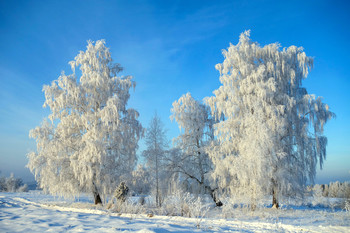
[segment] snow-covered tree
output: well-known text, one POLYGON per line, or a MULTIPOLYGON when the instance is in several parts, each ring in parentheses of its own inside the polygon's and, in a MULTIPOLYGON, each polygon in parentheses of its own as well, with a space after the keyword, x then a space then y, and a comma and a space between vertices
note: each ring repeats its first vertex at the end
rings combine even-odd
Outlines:
POLYGON ((163 124, 160 118, 155 114, 150 123, 146 131, 145 142, 147 149, 142 152, 142 154, 146 160, 146 165, 151 177, 153 185, 151 184, 153 190, 156 198, 156 204, 158 207, 161 206, 162 200, 162 194, 164 190, 166 184, 165 175, 165 165, 167 153, 168 142, 166 136, 166 132, 164 128, 163 124))
POLYGON ((348 182, 344 182, 342 183, 338 181, 334 182, 330 182, 329 185, 321 185, 324 187, 323 194, 324 197, 343 198, 350 198, 350 183, 348 182))
POLYGON ((323 195, 323 186, 318 184, 315 184, 312 189, 313 197, 313 202, 312 200, 313 205, 324 204, 325 200, 326 200, 323 195))
POLYGON ((28 153, 29 162, 27 166, 35 175, 36 179, 43 190, 55 195, 70 196, 76 196, 83 192, 91 192, 94 196, 95 204, 101 203, 101 197, 112 193, 122 177, 128 176, 132 171, 135 165, 137 144, 142 132, 142 127, 137 119, 139 115, 137 111, 126 107, 130 96, 129 90, 136 85, 131 76, 121 77, 116 76, 122 69, 120 65, 113 62, 109 49, 105 45, 105 41, 101 40, 94 43, 89 41, 85 52, 81 51, 70 63, 73 73, 67 76, 63 71, 60 77, 49 85, 44 85, 43 89, 46 99, 43 107, 50 107, 51 114, 45 119, 41 125, 30 131, 30 137, 36 139, 37 147, 36 151, 28 153))
POLYGON ((324 187, 323 194, 324 197, 328 197, 329 193, 329 185, 328 184, 324 184, 323 187, 324 187))
POLYGON ((6 181, 5 177, 0 177, 0 191, 5 191, 6 189, 6 181))
POLYGON ((174 143, 175 147, 180 149, 182 153, 179 153, 180 157, 172 161, 171 166, 174 172, 182 173, 185 177, 198 185, 201 191, 210 193, 213 197, 214 201, 218 203, 214 194, 215 189, 211 188, 210 179, 210 173, 213 169, 212 164, 207 152, 207 146, 214 140, 213 127, 213 120, 211 117, 209 108, 192 97, 190 93, 187 94, 180 97, 179 100, 173 102, 173 106, 171 110, 172 114, 170 118, 178 123, 181 133, 178 137, 174 139, 174 143))
POLYGON ((136 169, 136 170, 133 171, 132 176, 132 190, 138 194, 148 194, 150 190, 150 182, 149 177, 150 179, 150 174, 148 170, 141 164, 139 164, 136 169))
POLYGON ((341 184, 339 181, 335 181, 337 182, 330 182, 329 187, 329 197, 334 197, 332 198, 338 197, 338 192, 340 188, 341 184))
POLYGON ((129 189, 127 185, 126 186, 125 182, 121 182, 117 188, 114 193, 114 197, 115 197, 117 201, 124 202, 126 201, 128 193, 129 193, 129 189))
POLYGON ((214 92, 214 96, 205 100, 217 117, 223 115, 224 119, 215 125, 215 134, 219 143, 211 149, 210 155, 215 165, 214 177, 219 180, 219 185, 232 193, 244 195, 250 197, 253 203, 264 195, 273 193, 273 205, 278 206, 278 198, 283 195, 294 194, 292 195, 302 194, 307 181, 313 182, 315 176, 317 161, 321 167, 326 156, 326 149, 327 139, 323 135, 323 128, 325 123, 334 116, 327 105, 323 103, 321 98, 310 94, 302 86, 302 82, 308 75, 310 69, 313 65, 313 59, 306 56, 301 47, 292 46, 281 50, 278 43, 271 44, 261 47, 258 43, 250 41, 250 32, 241 33, 238 45, 230 45, 229 49, 222 51, 225 58, 224 63, 215 65, 220 74, 220 81, 222 85, 214 92))
POLYGON ((0 191, 3 192, 26 192, 28 191, 28 187, 27 184, 23 184, 23 182, 21 178, 16 178, 12 172, 11 175, 8 177, 0 177, 0 191))

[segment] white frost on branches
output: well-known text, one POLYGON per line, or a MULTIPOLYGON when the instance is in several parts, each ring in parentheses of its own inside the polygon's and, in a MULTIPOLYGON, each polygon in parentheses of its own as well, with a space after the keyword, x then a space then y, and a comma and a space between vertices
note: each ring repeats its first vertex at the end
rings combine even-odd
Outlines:
POLYGON ((313 65, 313 59, 306 56, 302 48, 292 46, 281 50, 278 43, 270 44, 262 47, 257 43, 250 40, 250 31, 240 34, 239 43, 223 51, 225 59, 222 64, 217 64, 216 68, 220 73, 220 81, 222 85, 214 92, 214 96, 206 99, 207 104, 211 107, 212 113, 218 117, 223 115, 224 119, 215 125, 215 132, 218 142, 218 146, 213 146, 210 155, 215 165, 214 178, 219 179, 219 185, 231 193, 249 196, 253 202, 267 194, 273 194, 274 198, 289 194, 301 194, 307 181, 313 182, 317 161, 321 166, 325 158, 327 139, 323 135, 323 128, 325 123, 334 116, 327 105, 323 103, 321 99, 307 93, 306 89, 302 87, 302 80, 306 78, 313 65))
POLYGON ((173 102, 173 106, 171 110, 172 114, 170 118, 176 121, 179 126, 181 133, 178 137, 174 139, 174 144, 176 148, 180 149, 182 153, 179 154, 180 158, 177 158, 171 165, 173 170, 178 173, 185 175, 186 179, 189 179, 195 182, 195 184, 199 186, 202 192, 204 191, 212 193, 213 191, 210 187, 210 173, 212 170, 212 163, 207 152, 208 147, 214 138, 213 129, 213 120, 211 117, 209 108, 192 97, 190 93, 187 94, 180 97, 179 100, 173 102))
POLYGON ((37 147, 36 151, 28 154, 29 162, 27 166, 35 175, 40 187, 52 194, 67 196, 77 196, 81 192, 88 192, 103 196, 112 193, 119 181, 121 176, 128 176, 135 165, 137 144, 142 132, 142 127, 137 119, 139 115, 137 111, 126 106, 130 96, 129 90, 136 85, 131 76, 121 77, 116 76, 122 69, 119 64, 113 63, 110 53, 103 40, 94 43, 89 40, 86 52, 81 51, 70 64, 73 72, 70 76, 62 73, 60 77, 49 85, 44 85, 45 100, 44 107, 49 107, 51 113, 41 125, 30 131, 30 137, 36 139, 37 147), (78 67, 80 71, 76 72, 78 67))

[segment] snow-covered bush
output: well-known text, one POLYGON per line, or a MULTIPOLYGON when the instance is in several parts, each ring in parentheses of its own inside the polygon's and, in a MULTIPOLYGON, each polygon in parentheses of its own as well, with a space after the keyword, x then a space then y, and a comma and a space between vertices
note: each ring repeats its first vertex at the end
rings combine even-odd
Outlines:
POLYGON ((201 196, 196 196, 188 192, 185 192, 180 189, 176 189, 173 193, 167 195, 167 196, 164 200, 161 210, 161 214, 172 216, 177 216, 192 217, 198 219, 197 226, 198 228, 200 223, 201 219, 205 217, 210 208, 210 204, 208 204, 208 198, 206 199, 201 196))
POLYGON ((5 191, 6 183, 5 177, 0 177, 0 191, 5 191))
POLYGON ((350 183, 348 182, 343 182, 342 184, 341 182, 338 192, 338 197, 341 198, 346 198, 350 199, 350 183))
POLYGON ((17 189, 17 192, 28 192, 28 186, 29 185, 25 184, 21 186, 17 189))
POLYGON ((15 178, 13 174, 11 174, 6 180, 6 190, 9 192, 14 192, 18 189, 22 182, 21 179, 19 179, 15 178))
POLYGON ((191 217, 197 218, 196 219, 196 227, 200 229, 200 225, 203 218, 205 218, 210 209, 210 204, 206 203, 204 199, 199 196, 198 197, 191 200, 190 207, 191 217))
POLYGON ((338 181, 334 182, 331 182, 329 185, 329 192, 328 197, 338 197, 338 193, 340 186, 340 182, 338 181))
POLYGON ((190 211, 191 206, 192 198, 191 194, 187 192, 183 192, 180 190, 176 190, 173 194, 169 195, 165 198, 163 203, 162 210, 163 214, 171 216, 180 216, 191 217, 191 209, 190 211))
POLYGON ((329 185, 326 184, 322 186, 324 187, 323 191, 323 195, 324 197, 328 197, 329 193, 329 185))
POLYGON ((350 199, 346 199, 344 203, 344 210, 349 213, 350 213, 350 199))
POLYGON ((326 200, 327 200, 323 195, 323 186, 318 184, 314 185, 312 192, 313 190, 313 199, 312 203, 314 206, 322 204, 320 205, 326 205, 326 200))
POLYGON ((115 197, 117 201, 121 202, 125 202, 126 201, 129 190, 128 186, 124 183, 126 182, 121 182, 117 188, 114 193, 114 197, 115 197))
POLYGON ((22 179, 18 178, 15 178, 13 173, 9 176, 11 177, 4 178, 6 177, 1 177, 0 180, 0 191, 5 192, 26 192, 28 191, 28 187, 27 184, 23 184, 23 183, 22 179))
POLYGON ((121 213, 138 214, 145 213, 146 211, 145 207, 139 203, 138 202, 134 203, 128 200, 127 200, 124 202, 117 201, 111 204, 109 203, 107 206, 108 210, 112 212, 121 213))
POLYGON ((125 182, 121 182, 117 188, 116 189, 112 198, 109 202, 106 207, 109 211, 113 212, 122 213, 128 213, 135 214, 144 213, 145 211, 145 207, 144 209, 143 203, 136 201, 136 202, 131 201, 128 197, 129 189, 125 182))
POLYGON ((127 198, 124 202, 116 200, 114 197, 106 206, 106 210, 107 208, 110 212, 121 213, 138 214, 145 213, 146 211, 146 209, 144 205, 143 205, 139 202, 134 202, 127 198))

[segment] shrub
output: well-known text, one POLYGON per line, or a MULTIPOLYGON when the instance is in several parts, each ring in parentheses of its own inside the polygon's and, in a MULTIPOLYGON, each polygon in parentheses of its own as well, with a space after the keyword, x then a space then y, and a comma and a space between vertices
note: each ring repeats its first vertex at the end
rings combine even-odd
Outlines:
POLYGON ((26 192, 28 191, 28 187, 25 183, 23 186, 23 182, 22 179, 18 178, 15 178, 13 173, 9 176, 11 177, 4 178, 6 177, 1 177, 0 180, 0 191, 5 192, 26 192))
POLYGON ((116 201, 124 202, 126 201, 129 190, 128 186, 124 183, 126 182, 121 182, 117 188, 114 193, 114 197, 118 200, 116 201))

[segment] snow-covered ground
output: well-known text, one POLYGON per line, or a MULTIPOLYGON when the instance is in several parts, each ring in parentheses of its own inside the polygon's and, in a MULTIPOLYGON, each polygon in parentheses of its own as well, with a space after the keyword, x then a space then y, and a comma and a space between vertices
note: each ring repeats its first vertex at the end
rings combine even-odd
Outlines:
POLYGON ((112 213, 106 210, 102 206, 97 207, 92 204, 88 197, 83 197, 79 200, 69 201, 42 194, 37 191, 26 193, 0 193, 0 232, 85 232, 89 231, 94 232, 350 232, 350 213, 340 209, 336 209, 308 207, 289 207, 278 210, 267 208, 254 211, 249 211, 241 209, 233 209, 230 217, 225 219, 221 217, 224 215, 222 208, 216 208, 211 210, 207 218, 203 219, 168 216, 154 216, 150 217, 145 214, 124 214, 112 213))

